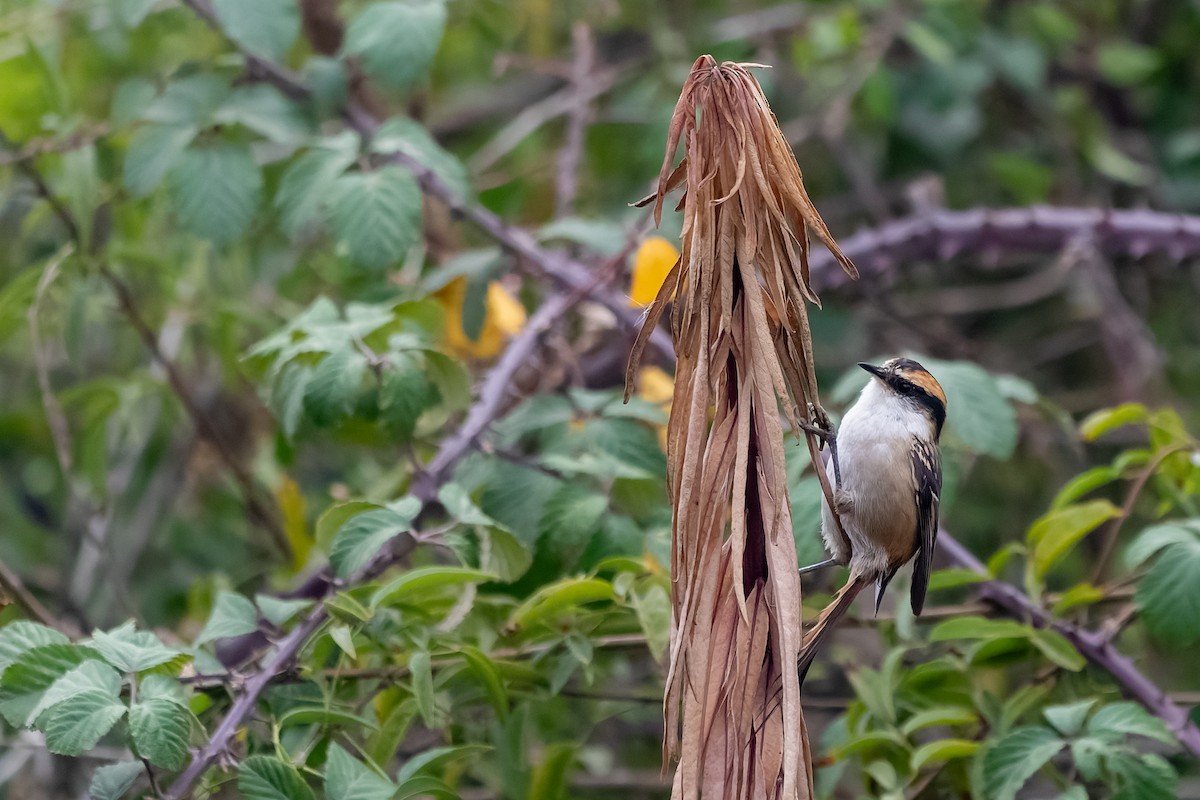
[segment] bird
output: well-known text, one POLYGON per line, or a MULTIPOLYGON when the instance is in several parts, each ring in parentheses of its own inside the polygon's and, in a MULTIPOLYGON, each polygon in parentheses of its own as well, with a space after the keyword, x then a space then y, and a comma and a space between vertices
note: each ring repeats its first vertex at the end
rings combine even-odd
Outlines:
POLYGON ((810 657, 833 622, 844 613, 860 590, 874 583, 876 614, 887 586, 899 568, 915 558, 910 600, 914 614, 920 615, 925 601, 937 535, 942 477, 939 440, 946 417, 946 396, 939 382, 916 360, 899 356, 879 365, 858 363, 871 377, 854 404, 845 414, 835 436, 826 471, 832 486, 837 519, 824 499, 822 509, 822 537, 832 558, 800 569, 801 574, 832 565, 849 566, 850 577, 834 602, 822 614, 805 640, 814 640, 812 646, 805 645, 810 657))

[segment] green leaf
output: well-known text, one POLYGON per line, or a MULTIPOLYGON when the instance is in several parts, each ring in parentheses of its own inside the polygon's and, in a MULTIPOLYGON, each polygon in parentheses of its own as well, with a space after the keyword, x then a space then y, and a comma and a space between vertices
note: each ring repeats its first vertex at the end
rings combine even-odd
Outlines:
POLYGON ((1049 706, 1043 710, 1043 714, 1047 721, 1064 736, 1074 736, 1081 730, 1088 715, 1097 702, 1096 697, 1069 704, 1049 706))
POLYGON ((365 267, 380 268, 396 262, 419 240, 421 229, 422 195, 416 182, 407 170, 396 166, 387 166, 375 171, 345 173, 335 180, 329 195, 331 225, 340 247, 344 247, 350 258, 365 267))
POLYGON ((1089 605, 1102 600, 1105 596, 1105 591, 1101 588, 1088 583, 1081 583, 1065 591, 1053 605, 1052 612, 1055 616, 1061 616, 1071 609, 1081 605, 1089 605))
POLYGON ((382 154, 403 153, 429 168, 461 198, 465 200, 470 194, 470 188, 465 167, 457 158, 440 146, 420 123, 408 118, 393 118, 384 122, 376 132, 371 142, 371 151, 382 154))
POLYGON ((158 697, 139 701, 131 707, 129 725, 131 737, 139 755, 147 759, 156 766, 173 771, 181 769, 187 761, 189 736, 191 727, 191 715, 188 708, 169 698, 158 697))
POLYGON ((198 129, 209 127, 213 121, 213 115, 229 97, 232 90, 228 78, 218 74, 203 72, 194 72, 183 77, 171 80, 164 89, 143 111, 142 118, 148 122, 187 126, 193 126, 198 129))
POLYGON ((913 715, 906 720, 901 727, 901 731, 906 737, 917 731, 930 727, 969 725, 978 722, 978 714, 973 710, 968 708, 954 707, 939 707, 926 710, 913 715))
POLYGON ((373 720, 350 712, 324 706, 300 706, 289 710, 279 716, 277 725, 282 729, 294 726, 314 725, 315 724, 330 727, 338 726, 349 728, 359 728, 370 731, 376 730, 379 726, 373 720))
POLYGON ((1160 60, 1157 52, 1154 48, 1125 41, 1102 44, 1096 52, 1097 66, 1104 77, 1118 86, 1133 86, 1146 82, 1160 66, 1160 60))
POLYGON ((976 753, 981 746, 981 742, 961 739, 944 739, 928 743, 918 748, 911 757, 911 768, 915 773, 928 764, 939 764, 952 760, 970 757, 976 753))
POLYGON ((107 695, 115 700, 119 697, 121 686, 121 677, 113 668, 102 662, 94 660, 87 660, 64 674, 53 683, 40 698, 28 715, 29 720, 36 720, 44 711, 52 706, 86 693, 99 693, 107 695))
POLYGON ((1086 660, 1063 635, 1053 630, 1032 630, 1029 639, 1034 646, 1048 659, 1062 668, 1072 671, 1081 671, 1086 665, 1086 660))
POLYGON ((209 618, 194 644, 198 646, 220 639, 240 636, 255 632, 258 626, 257 612, 254 605, 248 598, 234 592, 222 591, 218 594, 209 618))
POLYGON ((373 607, 401 604, 425 592, 438 591, 471 583, 478 583, 495 579, 494 574, 480 570, 460 567, 440 566, 432 566, 408 570, 381 587, 372 595, 371 603, 373 607))
POLYGON ((427 726, 432 728, 436 726, 435 716, 436 712, 430 654, 426 651, 419 651, 412 654, 408 664, 411 676, 412 690, 420 715, 427 726))
POLYGON ((343 624, 332 626, 328 631, 329 636, 346 655, 353 659, 357 659, 357 651, 353 639, 353 634, 348 625, 343 624))
POLYGON ((514 610, 506 625, 506 630, 513 631, 526 628, 535 623, 549 619, 588 603, 615 600, 616 596, 610 582, 594 578, 568 578, 541 588, 514 610))
POLYGON ((1096 712, 1089 721, 1087 727, 1088 732, 1095 736, 1111 740, 1112 734, 1125 734, 1147 737, 1171 746, 1177 745, 1176 739, 1161 719, 1151 714, 1139 704, 1127 701, 1106 705, 1096 712))
POLYGON ((1157 754, 1129 755, 1119 751, 1109 761, 1110 768, 1118 775, 1122 786, 1121 790, 1112 796, 1113 800, 1156 800, 1179 797, 1177 789, 1178 776, 1168 762, 1157 754))
POLYGON ((331 191, 336 181, 355 161, 358 154, 353 142, 346 142, 334 139, 329 142, 330 146, 315 147, 297 158, 284 173, 274 199, 274 204, 281 214, 283 229, 292 237, 319 221, 329 201, 331 191))
POLYGON ((299 12, 295 0, 254 0, 250 3, 243 0, 212 0, 212 5, 226 34, 236 42, 251 52, 279 61, 285 56, 295 40, 300 28, 299 12))
POLYGON ((507 531, 493 527, 479 530, 481 558, 480 563, 485 570, 497 576, 497 580, 504 582, 514 582, 523 576, 531 566, 533 557, 529 550, 519 539, 507 531))
POLYGON ((933 572, 929 579, 928 590, 937 590, 948 589, 977 584, 989 580, 987 575, 978 573, 973 570, 961 568, 948 568, 933 572))
POLYGON ((1080 425, 1080 434, 1085 441, 1094 441, 1110 431, 1132 424, 1144 423, 1148 418, 1149 414, 1148 409, 1141 403, 1127 403, 1113 408, 1105 409, 1092 413, 1080 425))
POLYGON ((31 723, 31 713, 38 705, 44 693, 60 678, 86 661, 92 659, 99 660, 99 653, 90 649, 69 644, 52 643, 35 647, 21 654, 16 661, 6 668, 0 680, 0 713, 14 727, 23 727, 31 723))
POLYGON ((416 755, 406 761, 397 774, 396 782, 400 784, 406 784, 420 773, 437 769, 451 762, 472 757, 491 750, 491 747, 480 745, 456 745, 452 746, 436 747, 416 755))
POLYGON ((107 632, 98 631, 93 634, 91 645, 112 665, 123 672, 141 672, 167 663, 180 657, 183 653, 178 649, 167 647, 150 631, 136 631, 132 620, 124 624, 107 632))
POLYGON ((240 124, 278 144, 299 145, 306 143, 312 133, 311 125, 298 104, 284 96, 274 87, 264 84, 255 84, 237 87, 230 98, 217 111, 215 121, 221 124, 240 124))
POLYGON ((1040 578, 1083 537, 1108 520, 1121 516, 1122 511, 1107 500, 1097 500, 1072 505, 1048 513, 1037 520, 1028 531, 1027 540, 1032 547, 1032 565, 1036 576, 1040 578))
POLYGON ((174 208, 182 224, 193 233, 220 242, 236 239, 248 230, 260 203, 263 181, 261 170, 247 146, 226 143, 190 148, 170 173, 168 184, 174 208))
POLYGON ((263 617, 273 625, 282 626, 298 613, 311 607, 313 601, 305 599, 286 599, 258 593, 255 597, 255 602, 263 617))
POLYGON ((988 747, 983 758, 983 795, 992 800, 1012 800, 1028 780, 1062 749, 1064 742, 1053 730, 1039 726, 1026 726, 1014 730, 1002 739, 988 747))
POLYGON ((121 762, 100 767, 94 771, 89 787, 88 793, 91 800, 119 800, 124 797, 133 786, 144 770, 144 765, 136 761, 131 762, 121 762))
POLYGON ((632 601, 639 623, 646 638, 647 647, 654 659, 661 662, 665 658, 670 637, 671 607, 669 594, 661 585, 651 584, 643 590, 635 590, 632 595, 632 601))
POLYGON ((434 800, 460 800, 459 795, 440 780, 431 776, 418 776, 405 781, 399 788, 394 800, 407 800, 418 797, 423 798, 434 798, 434 800))
POLYGON ((1069 480, 1055 497, 1050 506, 1051 511, 1060 510, 1093 491, 1120 479, 1120 471, 1110 466, 1097 466, 1082 473, 1069 480))
POLYGON ((47 750, 54 753, 69 756, 78 756, 94 747, 102 736, 106 734, 126 712, 125 705, 108 692, 95 690, 77 694, 50 707, 39 716, 37 726, 44 733, 47 750))
POLYGON ((1033 629, 1026 625, 1012 620, 996 620, 974 615, 969 615, 948 620, 938 624, 930 631, 929 640, 933 642, 961 639, 978 639, 989 640, 1003 638, 1028 638, 1033 629))
POLYGON ((1200 538, 1193 538, 1190 542, 1173 544, 1163 549, 1152 568, 1139 582, 1135 591, 1135 602, 1152 635, 1173 647, 1186 647, 1200 640, 1200 538))
POLYGON ((68 637, 56 630, 40 624, 24 620, 16 620, 0 628, 0 674, 25 653, 39 646, 53 644, 69 644, 68 637))
POLYGON ((360 56, 367 73, 386 85, 402 88, 409 85, 424 75, 435 55, 444 31, 447 16, 444 2, 440 0, 399 0, 395 2, 376 2, 367 6, 348 26, 344 48, 347 54, 360 56))
POLYGON ((456 483, 447 483, 440 488, 438 494, 439 501, 450 515, 460 523, 467 525, 479 525, 504 528, 501 524, 483 512, 471 499, 469 494, 464 487, 456 483))
POLYGON ((412 438, 416 424, 421 415, 436 399, 436 395, 424 372, 419 369, 411 359, 398 359, 383 372, 379 395, 379 407, 381 415, 398 441, 407 441, 412 438))
POLYGON ((489 657, 476 647, 469 645, 462 645, 460 649, 469 667, 485 690, 490 703, 502 720, 508 713, 508 698, 503 681, 495 665, 489 657))
POLYGON ((356 759, 340 746, 335 743, 330 746, 326 763, 325 780, 325 788, 327 800, 390 800, 397 788, 392 782, 356 759))
POLYGON ((393 508, 380 508, 357 515, 342 525, 331 546, 330 561, 339 577, 348 578, 366 566, 382 547, 394 538, 410 530, 412 523, 420 509, 421 503, 415 498, 405 498, 405 504, 397 510, 393 508))
POLYGON ((567 781, 570 769, 576 761, 576 745, 568 743, 561 742, 551 744, 544 749, 542 762, 533 770, 528 800, 560 800, 567 796, 567 781))
POLYGON ((608 497, 577 484, 568 483, 564 485, 547 500, 539 524, 539 547, 549 547, 565 572, 571 570, 595 533, 608 507, 608 497))
POLYGON ((238 788, 246 800, 315 800, 313 793, 293 765, 269 756, 256 755, 246 758, 241 764, 238 774, 238 788))
POLYGON ((1129 545, 1124 555, 1124 561, 1127 568, 1133 570, 1167 547, 1178 544, 1185 545, 1195 542, 1200 535, 1200 520, 1188 520, 1180 522, 1169 522, 1151 526, 1139 533, 1129 545))
POLYGON ((125 154, 123 173, 123 183, 133 196, 142 197, 152 192, 179 161, 197 133, 197 128, 190 125, 166 124, 151 124, 143 127, 134 135, 125 154))
POLYGON ((361 391, 363 378, 367 367, 366 360, 360 353, 346 350, 330 353, 315 367, 305 388, 304 407, 310 419, 319 426, 327 426, 335 424, 351 413, 361 391))
POLYGON ((1016 445, 1018 429, 1015 410, 1003 393, 997 379, 976 364, 963 361, 945 361, 923 357, 919 359, 936 378, 947 395, 947 424, 970 450, 1001 459, 1010 457, 1016 445))

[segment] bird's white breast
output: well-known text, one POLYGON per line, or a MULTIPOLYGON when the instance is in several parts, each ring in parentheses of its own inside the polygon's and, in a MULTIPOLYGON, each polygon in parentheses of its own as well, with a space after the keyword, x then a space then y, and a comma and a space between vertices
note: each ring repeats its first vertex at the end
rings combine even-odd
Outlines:
MULTIPOLYGON (((908 559, 915 543, 916 515, 913 475, 910 452, 914 438, 928 438, 931 434, 930 421, 903 398, 885 389, 873 379, 843 419, 837 435, 841 480, 835 492, 841 518, 853 551, 852 570, 867 575, 888 572, 891 564, 908 559)), ((827 506, 823 511, 823 535, 830 552, 844 564, 850 557, 837 534, 827 506)), ((832 484, 835 479, 832 459, 826 468, 832 484)))

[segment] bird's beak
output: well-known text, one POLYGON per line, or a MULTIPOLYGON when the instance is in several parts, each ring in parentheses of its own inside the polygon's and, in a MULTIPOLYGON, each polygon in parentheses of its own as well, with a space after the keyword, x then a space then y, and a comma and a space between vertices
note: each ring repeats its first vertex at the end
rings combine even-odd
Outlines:
POLYGON ((866 362, 860 362, 856 365, 878 378, 883 379, 885 375, 884 369, 866 362))

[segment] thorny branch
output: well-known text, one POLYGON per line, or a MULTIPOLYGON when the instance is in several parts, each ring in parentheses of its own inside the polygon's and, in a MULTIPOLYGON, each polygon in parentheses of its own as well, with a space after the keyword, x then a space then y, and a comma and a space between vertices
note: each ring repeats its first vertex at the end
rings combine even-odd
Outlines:
MULTIPOLYGON (((1085 659, 1108 672, 1127 695, 1136 700, 1165 723, 1189 752, 1200 758, 1200 730, 1190 718, 1187 709, 1180 706, 1139 670, 1131 658, 1119 652, 1105 633, 1087 630, 1069 622, 1058 619, 1032 601, 1016 587, 1001 581, 990 579, 978 585, 982 597, 1013 617, 1041 628, 1051 628, 1064 636, 1085 659)), ((954 563, 982 575, 988 574, 983 564, 967 549, 943 530, 939 535, 939 546, 954 563)))

